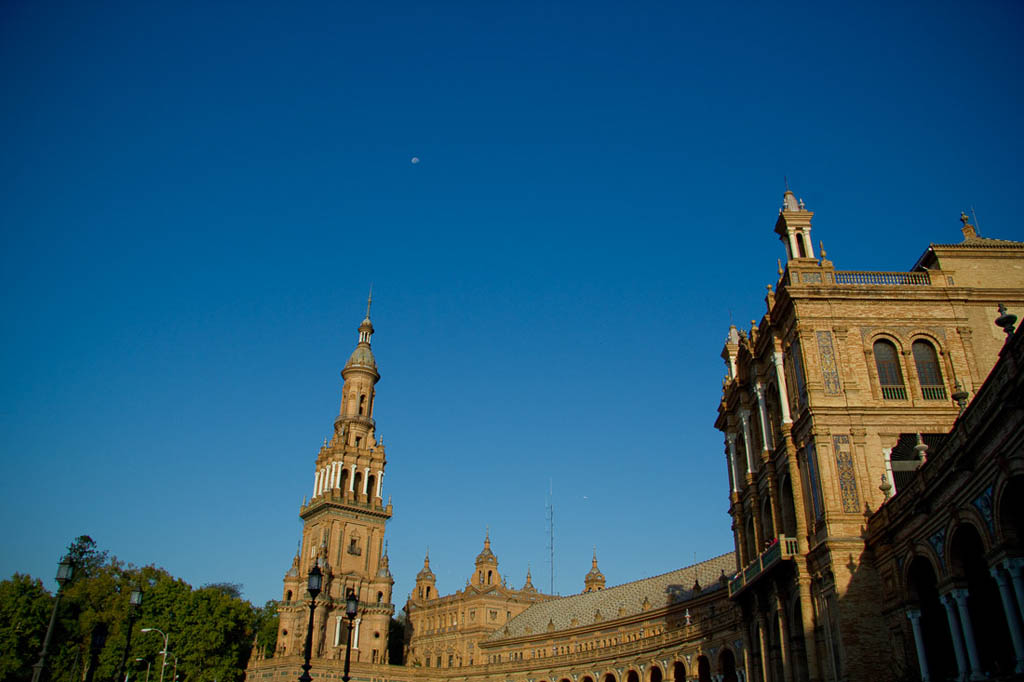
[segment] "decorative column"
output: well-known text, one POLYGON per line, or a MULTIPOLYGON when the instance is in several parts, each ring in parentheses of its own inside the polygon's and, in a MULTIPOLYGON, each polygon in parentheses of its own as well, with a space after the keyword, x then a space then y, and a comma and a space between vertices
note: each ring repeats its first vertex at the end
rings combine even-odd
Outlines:
POLYGON ((782 658, 784 679, 788 682, 794 682, 794 676, 792 652, 790 639, 789 620, 785 607, 779 599, 779 607, 778 611, 780 638, 780 646, 782 658))
POLYGON ((792 421, 789 410, 789 399, 784 376, 783 355, 777 351, 773 351, 772 358, 775 366, 778 388, 780 395, 780 406, 783 424, 792 424, 792 421))
POLYGON ((368 494, 368 484, 370 468, 365 466, 364 471, 363 484, 363 488, 362 493, 364 496, 368 494))
POLYGON ((727 458, 730 468, 730 476, 733 493, 738 493, 738 471, 736 468, 736 442, 737 436, 733 431, 726 434, 728 445, 728 451, 727 458))
POLYGON ((964 649, 963 638, 958 618, 954 599, 951 594, 947 594, 941 595, 940 600, 945 608, 950 631, 953 643, 956 660, 958 668, 958 680, 966 680, 969 674, 969 670, 964 649))
POLYGON ((1009 579, 999 566, 992 566, 989 571, 997 583, 1002 601, 1014 648, 1016 659, 1015 672, 1020 673, 1024 672, 1024 636, 1022 636, 1021 623, 1009 579))
POLYGON ((921 615, 921 611, 915 608, 911 608, 907 610, 907 617, 911 621, 922 682, 929 682, 930 678, 923 636, 920 623, 921 615))
POLYGON ((767 426, 767 412, 765 400, 765 390, 763 385, 759 380, 755 383, 754 390, 757 398, 759 410, 759 419, 761 428, 763 449, 770 450, 773 444, 769 439, 769 430, 767 426))
POLYGON ((1014 557, 1005 559, 1002 564, 1009 574, 1014 588, 1017 606, 1021 616, 1022 621, 1024 621, 1024 558, 1014 557))
POLYGON ((357 469, 357 465, 353 463, 351 466, 351 471, 349 479, 349 486, 348 491, 354 494, 354 481, 357 469))
POLYGON ((334 647, 338 647, 340 645, 341 631, 343 616, 339 615, 336 618, 336 626, 333 644, 334 647))
POLYGON ((769 654, 767 622, 766 616, 760 611, 757 618, 760 649, 760 654, 763 682, 776 682, 772 678, 769 654))
POLYGON ((742 432, 746 455, 748 469, 748 473, 753 474, 755 470, 751 454, 751 447, 752 441, 750 433, 750 413, 748 409, 743 408, 738 412, 742 423, 742 432))
POLYGON ((957 604, 971 668, 971 679, 983 679, 984 675, 981 671, 980 658, 977 648, 971 621, 967 606, 968 590, 963 588, 958 588, 950 591, 957 604))
POLYGON ((359 636, 360 630, 361 618, 356 618, 354 626, 352 646, 353 649, 359 649, 359 636))
POLYGON ((380 470, 377 473, 377 489, 375 495, 378 498, 382 498, 382 487, 383 483, 384 471, 380 470))

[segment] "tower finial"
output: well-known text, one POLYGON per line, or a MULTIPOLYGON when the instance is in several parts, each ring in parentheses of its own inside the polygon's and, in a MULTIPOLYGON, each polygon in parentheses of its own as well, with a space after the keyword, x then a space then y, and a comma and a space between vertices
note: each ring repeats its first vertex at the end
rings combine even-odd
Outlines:
POLYGON ((785 190, 789 193, 790 189, 788 182, 788 176, 784 175, 784 180, 785 190))
POLYGON ((372 301, 372 287, 373 285, 371 281, 367 304, 366 318, 369 319, 370 317, 370 312, 372 301))

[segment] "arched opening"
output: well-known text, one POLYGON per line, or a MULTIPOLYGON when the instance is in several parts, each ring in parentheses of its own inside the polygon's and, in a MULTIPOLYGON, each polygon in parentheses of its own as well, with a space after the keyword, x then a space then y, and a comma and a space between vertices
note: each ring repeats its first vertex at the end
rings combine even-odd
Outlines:
POLYGON ((922 398, 928 400, 946 400, 946 392, 939 363, 937 354, 932 344, 924 340, 917 340, 912 343, 912 352, 922 393, 922 398))
POLYGON ((711 682, 711 667, 708 659, 705 655, 698 656, 697 665, 697 678, 699 682, 711 682))
POLYGON ((763 543, 766 548, 775 537, 775 533, 772 515, 772 511, 769 497, 765 497, 762 502, 761 515, 762 533, 763 543))
POLYGON ((735 657, 729 648, 723 649, 719 657, 719 678, 720 682, 738 682, 735 657))
POLYGON ((286 593, 286 601, 290 602, 291 600, 292 602, 293 593, 290 589, 286 593))
POLYGON ((673 682, 686 682, 686 672, 684 664, 682 662, 676 661, 673 666, 673 682))
POLYGON ((1001 495, 998 512, 998 519, 1002 542, 1004 546, 1020 549, 1024 542, 1024 505, 1020 504, 1024 496, 1024 476, 1015 476, 1009 480, 1001 495))
POLYGON ((350 472, 348 468, 343 468, 341 474, 340 483, 340 487, 343 492, 348 490, 348 483, 350 475, 350 472))
POLYGON ((487 583, 489 586, 492 582, 493 573, 490 569, 487 572, 487 583))
POLYGON ((795 240, 797 248, 797 258, 806 258, 806 252, 804 244, 803 234, 800 232, 795 232, 795 240))
POLYGON ((639 682, 639 677, 638 673, 634 670, 629 670, 626 678, 626 682, 639 682))
POLYGON ((427 586, 425 590, 426 594, 425 595, 427 599, 431 599, 431 587, 427 586))
POLYGON ((893 343, 883 339, 875 342, 873 348, 877 371, 883 399, 888 400, 906 400, 907 397, 897 351, 893 343))
POLYGON ((366 394, 360 395, 358 407, 358 413, 360 416, 365 414, 366 400, 366 394))
POLYGON ((616 682, 615 674, 611 673, 606 673, 603 678, 603 682, 616 682))
POLYGON ((367 488, 367 496, 368 500, 369 500, 376 496, 376 478, 373 474, 368 477, 367 488))
MULTIPOLYGON (((945 611, 939 600, 936 575, 930 561, 922 557, 917 557, 911 562, 908 572, 908 593, 912 602, 920 611, 920 626, 925 647, 926 657, 931 679, 943 680, 956 674, 957 666, 954 657, 952 640, 945 611)), ((912 629, 908 641, 914 642, 912 629)))
POLYGON ((354 491, 357 497, 362 493, 362 488, 363 476, 362 472, 357 471, 354 478, 354 491))
POLYGON ((779 493, 780 501, 780 514, 782 526, 782 534, 789 537, 797 537, 797 523, 793 493, 792 480, 789 476, 785 476, 781 484, 779 493))
POLYGON ((768 652, 768 665, 772 672, 771 677, 774 680, 783 680, 785 673, 782 657, 781 640, 782 635, 781 631, 779 613, 777 611, 769 613, 768 621, 768 637, 769 641, 768 652))
POLYGON ((380 604, 383 602, 384 595, 382 591, 377 592, 377 603, 380 604))
POLYGON ((593 678, 592 678, 589 676, 584 676, 581 681, 582 682, 593 682, 593 678))
POLYGON ((744 563, 748 564, 754 560, 758 555, 756 547, 756 537, 754 529, 753 517, 748 510, 746 519, 744 523, 744 546, 745 550, 744 563))
POLYGON ((663 678, 662 672, 660 668, 656 665, 652 665, 649 675, 649 682, 662 682, 663 678))
POLYGON ((1013 672, 1015 663, 1012 642, 1003 605, 995 579, 991 575, 985 557, 985 547, 979 533, 972 524, 964 523, 957 528, 950 541, 950 571, 954 580, 965 581, 967 590, 967 610, 973 626, 975 639, 983 671, 995 674, 1009 674, 1013 672))

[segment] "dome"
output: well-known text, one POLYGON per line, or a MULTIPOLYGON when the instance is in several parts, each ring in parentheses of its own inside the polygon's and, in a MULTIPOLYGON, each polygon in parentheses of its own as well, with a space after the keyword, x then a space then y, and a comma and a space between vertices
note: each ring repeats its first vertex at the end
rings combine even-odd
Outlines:
POLYGON ((376 370, 376 362, 370 347, 367 345, 359 344, 350 356, 345 366, 346 369, 354 367, 364 367, 376 370))

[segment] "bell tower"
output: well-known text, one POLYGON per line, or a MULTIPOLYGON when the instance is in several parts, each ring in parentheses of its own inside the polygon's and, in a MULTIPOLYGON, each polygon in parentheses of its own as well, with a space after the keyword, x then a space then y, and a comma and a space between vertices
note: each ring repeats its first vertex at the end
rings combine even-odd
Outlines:
POLYGON ((323 572, 323 589, 318 599, 314 618, 313 653, 314 658, 343 658, 347 636, 346 598, 351 590, 358 598, 359 606, 352 633, 352 660, 374 663, 386 663, 388 630, 394 610, 391 593, 393 582, 389 569, 384 537, 386 523, 393 513, 391 503, 384 504, 382 494, 386 461, 385 446, 374 430, 375 387, 380 378, 371 346, 373 326, 370 320, 371 297, 368 301, 366 316, 358 328, 357 344, 341 372, 343 383, 339 413, 334 422, 333 434, 321 447, 316 457, 311 498, 300 507, 303 529, 299 552, 285 578, 278 641, 278 655, 300 655, 303 649, 308 613, 307 576, 315 563, 323 572))
POLYGON ((802 199, 798 200, 794 194, 787 186, 783 199, 783 206, 780 208, 775 230, 786 247, 787 255, 787 262, 794 260, 815 258, 812 241, 810 236, 811 228, 811 223, 814 213, 806 209, 802 199))

